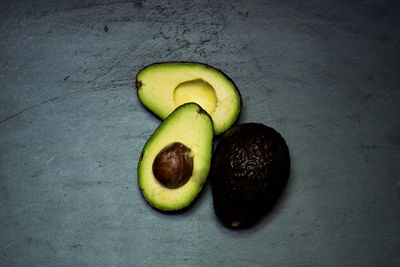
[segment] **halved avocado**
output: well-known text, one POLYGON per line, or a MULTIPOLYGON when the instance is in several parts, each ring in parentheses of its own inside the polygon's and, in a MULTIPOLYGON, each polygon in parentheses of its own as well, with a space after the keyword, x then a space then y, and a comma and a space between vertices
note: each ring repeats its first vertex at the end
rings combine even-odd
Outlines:
POLYGON ((214 133, 217 135, 225 131, 233 125, 239 115, 241 108, 241 99, 239 91, 231 79, 220 71, 210 66, 201 63, 181 62, 154 63, 142 69, 138 74, 136 80, 136 85, 138 92, 138 97, 144 105, 162 119, 164 119, 179 106, 185 103, 194 102, 200 105, 212 118, 214 125, 214 133))
POLYGON ((211 162, 213 134, 213 124, 209 115, 196 103, 187 103, 179 107, 165 119, 151 136, 144 146, 138 165, 138 181, 139 187, 145 199, 152 206, 163 211, 179 210, 189 205, 195 198, 201 190, 205 182, 209 172, 211 162))

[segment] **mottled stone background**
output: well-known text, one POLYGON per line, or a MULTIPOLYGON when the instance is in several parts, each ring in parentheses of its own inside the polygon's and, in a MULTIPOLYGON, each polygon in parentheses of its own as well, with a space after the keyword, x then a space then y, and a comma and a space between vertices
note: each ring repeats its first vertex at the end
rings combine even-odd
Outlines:
POLYGON ((398 1, 368 0, 338 1, 132 1, 0 1, 0 266, 372 266, 400 266, 400 6, 398 1), (241 91, 244 106, 239 122, 260 122, 276 128, 286 139, 292 155, 292 174, 287 189, 273 212, 252 229, 238 232, 224 228, 215 218, 209 182, 192 207, 183 214, 168 215, 157 212, 144 202, 137 186, 137 162, 144 143, 160 122, 139 103, 134 86, 135 74, 143 67, 154 62, 171 60, 199 61, 218 67, 233 79, 241 91))

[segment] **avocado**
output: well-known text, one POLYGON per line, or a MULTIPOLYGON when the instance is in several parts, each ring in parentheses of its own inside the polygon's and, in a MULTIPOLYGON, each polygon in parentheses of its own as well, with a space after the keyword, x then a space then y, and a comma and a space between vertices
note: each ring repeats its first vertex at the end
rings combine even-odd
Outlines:
POLYGON ((231 79, 220 71, 208 65, 190 62, 166 62, 153 64, 145 67, 137 73, 136 82, 137 92, 140 100, 146 107, 162 119, 164 119, 179 106, 188 102, 194 102, 199 104, 212 118, 214 125, 214 133, 217 135, 225 131, 233 125, 239 115, 241 108, 241 99, 239 91, 231 79))
POLYGON ((210 170, 212 153, 213 131, 213 125, 210 116, 197 103, 187 103, 180 106, 167 117, 150 137, 143 148, 138 165, 138 184, 142 194, 146 201, 152 206, 160 210, 166 211, 179 210, 189 205, 195 198, 201 190, 210 170))
POLYGON ((214 209, 216 215, 225 225, 235 228, 243 228, 251 226, 261 219, 271 208, 276 201, 283 190, 289 177, 290 169, 290 162, 289 151, 285 141, 281 135, 273 129, 262 124, 256 123, 245 123, 234 126, 223 135, 215 151, 212 174, 212 189, 214 209))

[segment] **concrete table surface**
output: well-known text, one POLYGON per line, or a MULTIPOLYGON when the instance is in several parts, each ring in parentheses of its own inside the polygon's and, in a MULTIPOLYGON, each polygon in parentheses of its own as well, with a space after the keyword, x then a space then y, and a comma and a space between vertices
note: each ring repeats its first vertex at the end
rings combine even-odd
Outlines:
POLYGON ((400 32, 399 5, 392 1, 242 1, 47 1, 1 1, 0 10, 0 266, 378 266, 400 266, 400 32), (235 231, 224 228, 214 216, 210 182, 194 203, 185 213, 170 215, 157 212, 144 202, 137 185, 137 162, 144 143, 160 122, 139 103, 134 86, 135 75, 143 67, 154 62, 174 60, 203 62, 221 69, 235 81, 242 95, 243 107, 239 122, 260 122, 275 128, 286 138, 291 153, 292 171, 289 184, 275 209, 258 224, 249 230, 235 231))

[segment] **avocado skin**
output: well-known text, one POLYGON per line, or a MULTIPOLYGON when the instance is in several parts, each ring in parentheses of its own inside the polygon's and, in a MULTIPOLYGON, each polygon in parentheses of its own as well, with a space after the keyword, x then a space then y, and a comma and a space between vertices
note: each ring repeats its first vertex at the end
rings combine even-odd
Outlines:
POLYGON ((222 137, 215 151, 214 162, 212 174, 212 190, 215 213, 222 223, 229 227, 240 228, 246 228, 255 224, 271 209, 283 190, 289 177, 290 171, 290 160, 289 151, 286 142, 278 132, 271 128, 259 123, 245 123, 236 125, 225 133, 222 137))

